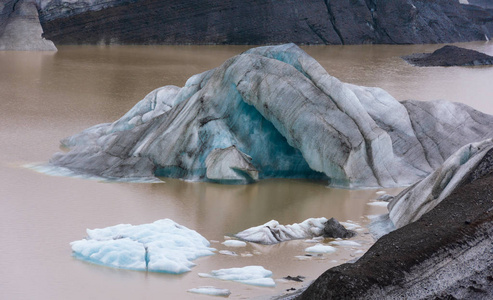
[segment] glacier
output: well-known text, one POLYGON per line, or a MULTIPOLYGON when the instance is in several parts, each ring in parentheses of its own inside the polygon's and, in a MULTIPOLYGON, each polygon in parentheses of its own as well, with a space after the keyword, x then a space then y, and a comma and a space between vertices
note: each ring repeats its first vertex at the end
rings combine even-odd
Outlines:
POLYGON ((364 87, 342 82, 328 73, 319 63, 294 44, 253 48, 228 60, 217 68, 192 76, 183 87, 167 86, 154 90, 117 121, 94 126, 61 141, 71 151, 55 154, 50 161, 50 166, 67 168, 76 173, 116 180, 135 178, 175 177, 191 180, 241 184, 274 177, 293 178, 311 178, 328 180, 331 186, 347 188, 391 187, 410 185, 427 176, 463 145, 493 137, 493 117, 477 111, 465 105, 441 100, 424 102, 412 100, 400 102, 380 88, 364 87))
POLYGON ((191 261, 203 256, 213 255, 215 250, 205 238, 195 231, 178 224, 169 219, 162 219, 149 224, 136 225, 122 224, 101 229, 87 230, 87 239, 75 241, 71 243, 73 254, 76 258, 93 263, 111 267, 135 270, 179 274, 190 271, 195 264, 191 261))
POLYGON ((272 272, 268 270, 261 266, 247 266, 245 267, 214 270, 209 273, 199 273, 198 275, 201 277, 232 281, 252 285, 266 287, 271 287, 275 286, 275 281, 271 278, 272 272))

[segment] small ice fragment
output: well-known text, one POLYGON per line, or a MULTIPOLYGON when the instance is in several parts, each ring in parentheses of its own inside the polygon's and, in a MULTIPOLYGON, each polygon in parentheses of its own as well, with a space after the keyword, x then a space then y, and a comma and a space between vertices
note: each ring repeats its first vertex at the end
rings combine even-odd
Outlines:
POLYGON ((342 246, 352 246, 359 247, 362 245, 358 243, 357 242, 345 240, 341 240, 343 241, 334 241, 330 242, 331 245, 342 246))
POLYGON ((275 281, 271 278, 272 272, 266 269, 261 266, 247 266, 242 268, 234 268, 226 269, 214 270, 209 273, 199 273, 198 275, 201 277, 213 278, 238 282, 246 284, 259 286, 266 287, 275 287, 275 281))
POLYGON ((231 240, 232 238, 228 236, 224 236, 224 239, 227 240, 231 240))
POLYGON ((222 244, 228 247, 245 247, 247 244, 245 242, 236 240, 227 240, 224 242, 222 242, 222 244))
POLYGON ((304 242, 309 243, 319 243, 320 241, 315 239, 311 239, 309 240, 304 240, 304 242))
POLYGON ((376 194, 381 195, 386 194, 386 192, 384 191, 377 191, 376 194))
POLYGON ((342 225, 347 229, 350 230, 354 230, 361 227, 357 224, 356 224, 351 221, 346 221, 348 222, 338 222, 342 225))
POLYGON ((311 256, 307 256, 301 255, 299 256, 295 256, 295 258, 297 258, 299 260, 310 260, 311 258, 311 256))
POLYGON ((228 289, 222 289, 211 286, 204 286, 202 287, 189 289, 187 292, 207 295, 216 296, 228 297, 231 293, 228 289))
POLYGON ((336 251, 336 248, 327 245, 317 244, 317 245, 310 247, 306 248, 305 250, 306 252, 315 253, 332 253, 336 251))
POLYGON ((234 256, 238 256, 238 254, 236 252, 228 250, 220 250, 219 253, 225 255, 234 256))
POLYGON ((386 208, 388 206, 389 202, 383 201, 375 201, 367 203, 367 205, 373 206, 384 207, 386 208))
POLYGON ((249 253, 241 253, 241 256, 244 257, 253 257, 253 254, 249 253))

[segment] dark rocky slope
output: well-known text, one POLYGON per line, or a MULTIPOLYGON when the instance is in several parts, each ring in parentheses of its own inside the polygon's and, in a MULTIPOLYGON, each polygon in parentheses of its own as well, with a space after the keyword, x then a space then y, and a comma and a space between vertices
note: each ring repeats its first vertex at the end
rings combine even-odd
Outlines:
POLYGON ((418 66, 468 66, 489 65, 493 65, 493 57, 483 53, 474 50, 466 49, 451 45, 447 45, 431 53, 418 53, 406 56, 402 58, 411 64, 418 66))
POLYGON ((344 264, 326 271, 298 299, 482 299, 493 299, 493 256, 492 252, 493 234, 493 195, 492 154, 490 150, 479 164, 477 172, 473 172, 473 176, 468 176, 462 185, 433 209, 417 221, 405 226, 382 237, 366 254, 353 264, 344 264))
POLYGON ((486 8, 492 8, 493 10, 493 1, 489 0, 468 0, 469 4, 478 6, 486 8))
POLYGON ((474 5, 463 5, 463 8, 467 15, 470 20, 479 25, 486 31, 489 37, 493 36, 493 0, 490 7, 482 7, 474 5))
POLYGON ((95 0, 80 0, 73 3, 57 0, 40 0, 40 20, 45 32, 45 37, 52 40, 57 44, 96 44, 100 43, 143 44, 176 44, 185 43, 202 44, 206 43, 221 44, 258 44, 292 42, 306 44, 349 44, 372 43, 407 44, 426 43, 443 43, 486 39, 487 31, 470 20, 462 5, 458 1, 440 0, 404 0, 386 1, 364 0, 339 1, 317 0, 297 1, 293 0, 279 1, 258 0, 254 1, 226 0, 222 1, 210 0, 199 1, 159 0, 141 0, 137 2, 130 0, 99 1, 95 0))

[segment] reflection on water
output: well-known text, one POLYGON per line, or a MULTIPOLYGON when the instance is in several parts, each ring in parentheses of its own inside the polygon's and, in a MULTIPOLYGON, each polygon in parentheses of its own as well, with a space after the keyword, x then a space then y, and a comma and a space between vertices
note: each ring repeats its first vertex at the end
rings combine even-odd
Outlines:
MULTIPOLYGON (((222 255, 200 258, 192 272, 182 275, 150 274, 99 267, 72 259, 68 242, 83 238, 86 228, 98 228, 123 223, 140 224, 168 218, 197 231, 210 240, 224 241, 224 236, 276 219, 282 224, 300 222, 311 217, 334 217, 342 221, 351 220, 361 224, 368 222, 363 216, 385 212, 385 208, 366 205, 368 200, 378 197, 374 190, 352 191, 327 188, 324 183, 295 180, 268 180, 249 186, 229 186, 206 183, 193 183, 169 179, 160 184, 102 183, 95 181, 42 175, 20 167, 26 163, 45 161, 58 150, 59 140, 95 124, 116 120, 153 89, 168 84, 182 86, 191 75, 216 67, 228 58, 245 50, 247 46, 214 46, 61 47, 57 53, 0 52, 0 234, 3 239, 0 249, 0 289, 3 299, 59 299, 162 298, 177 299, 202 297, 185 292, 190 288, 206 285, 232 289, 231 298, 243 298, 278 293, 301 284, 279 282, 277 288, 259 288, 198 277, 197 273, 222 268, 259 264, 273 271, 275 279, 290 275, 305 275, 310 281, 331 266, 353 258, 355 251, 367 249, 372 240, 362 232, 356 239, 364 245, 359 249, 340 249, 334 254, 297 259, 310 244, 298 241, 269 246, 249 244, 245 249, 229 248, 240 253, 251 253, 253 257, 231 257, 222 255)), ((395 46, 312 46, 303 48, 315 58, 333 75, 344 81, 362 85, 383 87, 398 99, 415 99, 428 100, 440 98, 463 102, 488 113, 493 113, 491 81, 493 77, 493 68, 420 68, 411 66, 400 59, 400 55, 436 50, 440 45, 395 46)), ((493 54, 493 43, 468 43, 466 47, 493 54)), ((212 243, 218 250, 228 249, 219 243, 212 243)))

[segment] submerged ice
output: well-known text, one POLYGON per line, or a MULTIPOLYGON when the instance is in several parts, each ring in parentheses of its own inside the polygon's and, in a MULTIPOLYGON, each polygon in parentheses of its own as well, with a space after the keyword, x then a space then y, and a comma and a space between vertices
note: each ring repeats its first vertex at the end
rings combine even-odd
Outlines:
POLYGON ((429 174, 464 144, 492 137, 493 118, 464 105, 445 101, 398 101, 382 89, 365 87, 344 83, 328 74, 317 61, 293 44, 251 49, 226 61, 222 66, 191 77, 183 87, 167 86, 154 90, 116 122, 96 125, 61 142, 72 151, 55 155, 49 163, 77 172, 111 179, 132 178, 150 178, 162 176, 227 183, 249 183, 263 178, 276 177, 309 178, 328 178, 332 186, 353 188, 409 185, 429 174))
POLYGON ((202 287, 189 289, 188 292, 192 293, 201 294, 207 295, 224 297, 228 297, 231 293, 228 289, 224 289, 218 288, 211 286, 204 286, 202 287))
POLYGON ((217 279, 233 281, 242 283, 252 285, 267 287, 271 287, 275 286, 275 281, 271 278, 272 272, 268 270, 261 266, 248 266, 240 268, 232 268, 226 269, 214 270, 209 273, 199 273, 199 277, 215 278, 217 279))
POLYGON ((178 224, 169 219, 163 219, 150 224, 144 224, 135 226, 128 224, 122 224, 101 229, 87 230, 88 235, 86 239, 72 242, 71 245, 74 256, 85 261, 112 267, 135 270, 179 274, 189 271, 195 265, 192 261, 203 256, 213 255, 215 249, 209 247, 210 243, 205 238, 195 231, 178 224))

